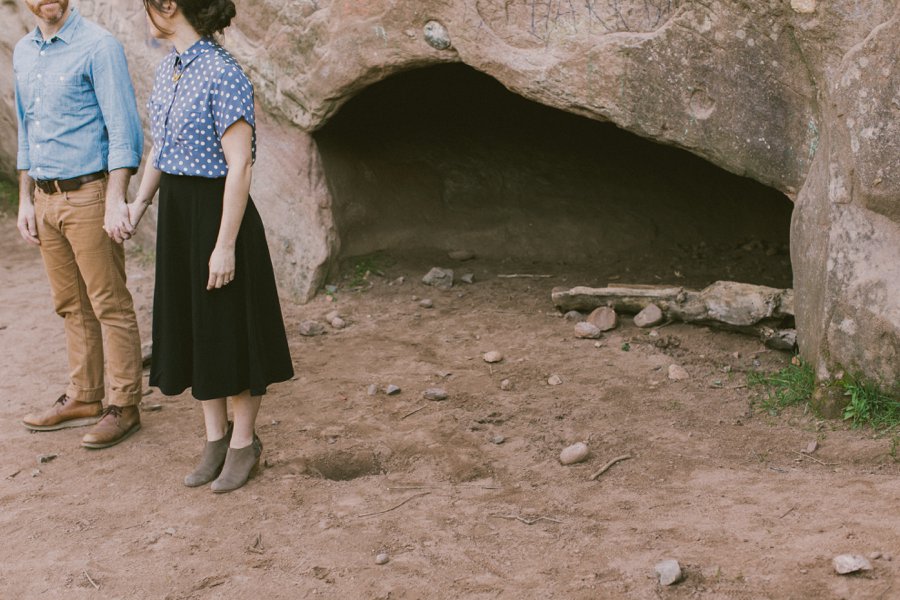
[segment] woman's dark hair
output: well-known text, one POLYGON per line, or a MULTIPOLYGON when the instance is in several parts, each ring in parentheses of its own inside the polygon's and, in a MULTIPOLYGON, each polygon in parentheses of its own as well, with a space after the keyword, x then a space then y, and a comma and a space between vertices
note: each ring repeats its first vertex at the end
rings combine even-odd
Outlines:
MULTIPOLYGON (((200 35, 208 37, 221 32, 230 25, 231 21, 236 15, 236 8, 233 0, 176 0, 175 4, 179 7, 187 20, 200 35)), ((150 11, 151 7, 158 12, 164 12, 164 0, 143 0, 144 7, 152 21, 153 15, 150 11)))

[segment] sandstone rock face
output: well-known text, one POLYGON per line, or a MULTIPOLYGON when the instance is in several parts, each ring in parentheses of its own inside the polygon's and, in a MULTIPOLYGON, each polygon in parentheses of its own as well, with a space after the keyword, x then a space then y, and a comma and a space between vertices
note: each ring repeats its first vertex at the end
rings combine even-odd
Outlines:
MULTIPOLYGON (((892 382, 900 371, 900 85, 900 6, 890 0, 781 1, 599 0, 572 2, 549 0, 321 0, 246 0, 223 42, 249 71, 258 92, 260 149, 253 190, 268 229, 281 284, 300 300, 312 295, 345 241, 335 218, 332 193, 315 135, 353 96, 394 73, 441 63, 461 62, 496 79, 512 92, 544 105, 616 125, 642 137, 687 150, 727 170, 776 188, 796 201, 790 234, 800 351, 826 378, 839 366, 892 382)), ((153 67, 165 50, 148 37, 141 3, 122 0, 80 0, 81 12, 112 30, 125 44, 141 104, 146 100, 153 67)), ((32 25, 23 3, 0 3, 0 67, 9 72, 12 46, 32 25)), ((0 77, 0 127, 12 127, 12 77, 0 77)), ((0 165, 10 173, 14 168, 14 136, 0 136, 0 165)))

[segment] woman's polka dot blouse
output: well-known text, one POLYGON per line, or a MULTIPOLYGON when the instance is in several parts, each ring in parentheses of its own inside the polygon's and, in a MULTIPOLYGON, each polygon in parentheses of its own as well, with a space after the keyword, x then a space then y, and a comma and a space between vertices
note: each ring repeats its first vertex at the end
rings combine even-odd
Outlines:
POLYGON ((202 38, 181 54, 177 54, 174 49, 163 60, 157 68, 154 86, 148 105, 154 144, 152 158, 155 168, 169 174, 219 178, 227 175, 228 170, 221 144, 221 138, 228 128, 240 119, 244 119, 254 128, 252 154, 255 161, 256 143, 253 86, 233 57, 219 45, 207 38, 202 38))

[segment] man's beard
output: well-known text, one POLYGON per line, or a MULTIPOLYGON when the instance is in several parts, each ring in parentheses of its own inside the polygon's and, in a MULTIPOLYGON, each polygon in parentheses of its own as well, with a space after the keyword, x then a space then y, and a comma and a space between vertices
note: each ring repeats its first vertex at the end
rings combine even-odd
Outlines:
POLYGON ((41 19, 50 24, 55 24, 59 22, 66 13, 69 5, 69 0, 43 0, 36 6, 31 8, 32 12, 41 19), (47 6, 47 10, 43 9, 47 6))

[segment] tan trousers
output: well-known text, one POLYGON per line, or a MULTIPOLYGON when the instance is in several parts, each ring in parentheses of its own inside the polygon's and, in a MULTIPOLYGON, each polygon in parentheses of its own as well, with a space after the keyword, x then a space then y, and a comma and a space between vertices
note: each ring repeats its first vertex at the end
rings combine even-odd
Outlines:
POLYGON ((106 178, 87 184, 77 191, 49 194, 35 188, 36 218, 41 252, 50 284, 56 312, 64 319, 70 374, 67 395, 81 402, 100 402, 104 396, 104 347, 105 343, 109 388, 109 404, 123 406, 137 405, 142 395, 142 361, 140 339, 132 297, 127 289, 123 246, 112 241, 104 230, 106 178))

